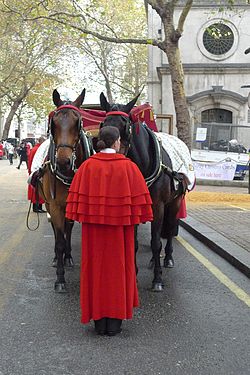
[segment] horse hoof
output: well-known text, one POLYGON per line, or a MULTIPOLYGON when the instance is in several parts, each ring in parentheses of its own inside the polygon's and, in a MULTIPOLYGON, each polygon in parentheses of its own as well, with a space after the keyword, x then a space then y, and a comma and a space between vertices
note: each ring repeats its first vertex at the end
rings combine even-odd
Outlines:
POLYGON ((65 293, 67 292, 66 288, 66 284, 64 283, 55 282, 55 292, 58 293, 65 293))
POLYGON ((64 261, 64 266, 70 268, 74 267, 74 262, 72 257, 68 258, 65 258, 64 261))
POLYGON ((55 257, 52 262, 52 267, 55 267, 53 268, 57 267, 57 258, 55 257))
POLYGON ((153 283, 152 287, 152 291, 155 292, 162 292, 163 290, 163 284, 161 283, 153 283))
POLYGON ((151 270, 153 269, 155 264, 154 259, 151 259, 148 265, 148 269, 151 270))
POLYGON ((164 258, 164 267, 167 268, 173 268, 174 267, 174 263, 173 259, 171 259, 165 260, 164 258))

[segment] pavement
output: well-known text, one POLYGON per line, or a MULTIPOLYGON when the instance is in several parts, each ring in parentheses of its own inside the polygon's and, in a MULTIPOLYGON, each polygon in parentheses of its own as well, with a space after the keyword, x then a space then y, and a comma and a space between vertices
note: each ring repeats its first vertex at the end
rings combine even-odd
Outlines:
POLYGON ((250 277, 250 195, 248 192, 248 183, 243 184, 236 181, 224 185, 219 183, 208 181, 198 181, 195 189, 187 194, 186 198, 188 218, 180 220, 180 225, 185 229, 210 248, 228 261, 242 272, 248 277, 250 277))

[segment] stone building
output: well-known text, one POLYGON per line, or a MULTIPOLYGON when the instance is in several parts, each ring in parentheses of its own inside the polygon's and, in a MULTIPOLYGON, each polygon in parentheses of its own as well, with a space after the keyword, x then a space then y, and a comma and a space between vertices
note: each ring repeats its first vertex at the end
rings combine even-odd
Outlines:
MULTIPOLYGON (((189 13, 185 23, 183 35, 180 39, 179 44, 185 77, 185 90, 190 113, 193 138, 193 148, 210 148, 211 144, 223 140, 236 139, 248 149, 250 145, 250 113, 248 105, 248 93, 250 89, 240 87, 250 83, 250 55, 243 53, 250 45, 250 0, 236 0, 232 11, 226 10, 218 14, 218 1, 204 0, 194 0, 194 4, 189 13), (197 129, 206 129, 206 142, 196 142, 197 136, 197 129)), ((168 62, 163 52, 156 47, 149 46, 148 75, 148 89, 149 101, 152 105, 156 114, 160 117, 165 116, 169 119, 173 119, 173 133, 176 134, 174 105, 172 97, 170 76, 168 62)), ((161 38, 162 32, 161 21, 156 12, 149 7, 148 12, 149 38, 161 38)), ((185 0, 179 1, 179 5, 176 10, 176 19, 181 11, 181 4, 185 4, 185 0)), ((160 124, 164 131, 169 131, 163 120, 160 124)), ((226 3, 226 1, 219 0, 219 3, 226 3)))

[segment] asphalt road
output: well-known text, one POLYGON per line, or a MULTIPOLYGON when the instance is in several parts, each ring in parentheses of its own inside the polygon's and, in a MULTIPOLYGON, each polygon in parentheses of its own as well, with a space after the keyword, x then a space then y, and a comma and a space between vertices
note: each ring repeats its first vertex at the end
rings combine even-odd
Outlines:
MULTIPOLYGON (((85 374, 120 375, 178 374, 193 375, 199 374, 206 375, 245 375, 250 374, 249 358, 250 348, 250 295, 249 280, 225 261, 204 246, 183 230, 175 241, 175 269, 163 269, 165 288, 162 293, 153 293, 150 289, 153 274, 146 268, 150 258, 149 237, 149 225, 142 225, 139 230, 140 249, 138 257, 139 273, 138 278, 141 306, 136 310, 134 320, 123 322, 123 333, 114 337, 101 337, 95 335, 92 324, 84 326, 80 323, 79 294, 80 225, 76 223, 73 232, 73 254, 76 265, 74 269, 65 273, 68 284, 68 295, 58 295, 54 293, 55 269, 50 266, 53 255, 53 236, 45 214, 40 215, 41 220, 39 230, 29 232, 26 227, 26 218, 28 207, 26 196, 26 186, 27 172, 23 165, 19 171, 4 160, 0 161, 0 318, 0 375, 81 375, 85 374)), ((32 212, 29 223, 35 227, 37 216, 32 212)))

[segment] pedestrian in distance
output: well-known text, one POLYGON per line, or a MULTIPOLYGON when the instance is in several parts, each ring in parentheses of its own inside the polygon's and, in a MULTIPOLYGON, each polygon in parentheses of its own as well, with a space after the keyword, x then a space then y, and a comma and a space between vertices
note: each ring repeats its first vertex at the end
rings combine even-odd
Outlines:
POLYGON ((94 320, 96 333, 102 335, 113 336, 121 332, 122 319, 132 319, 133 313, 133 308, 139 305, 135 266, 134 225, 153 220, 150 195, 144 179, 138 167, 129 159, 118 153, 120 148, 120 134, 117 128, 110 126, 106 126, 100 129, 99 138, 97 145, 99 151, 84 162, 77 171, 70 186, 66 209, 66 218, 82 223, 82 249, 80 283, 80 294, 81 322, 87 324, 90 320, 94 320))
POLYGON ((2 140, 0 143, 0 158, 2 159, 4 155, 4 145, 2 140))
POLYGON ((8 147, 8 156, 10 164, 11 165, 13 165, 14 147, 12 144, 9 144, 8 147))
MULTIPOLYGON (((29 199, 32 203, 33 212, 40 213, 44 213, 47 211, 43 210, 42 204, 44 203, 44 200, 40 197, 37 196, 35 189, 30 183, 28 186, 28 201, 29 199)), ((38 149, 45 140, 45 138, 44 137, 40 137, 38 140, 38 142, 33 146, 35 147, 31 148, 28 156, 28 172, 30 176, 31 174, 31 169, 33 160, 36 153, 38 149)))
POLYGON ((3 142, 4 152, 6 159, 8 159, 8 142, 5 140, 3 140, 2 144, 3 142))
POLYGON ((22 164, 22 162, 25 162, 28 170, 28 162, 27 149, 26 144, 25 142, 21 142, 20 147, 18 149, 18 153, 20 158, 19 165, 15 168, 19 169, 22 164))

